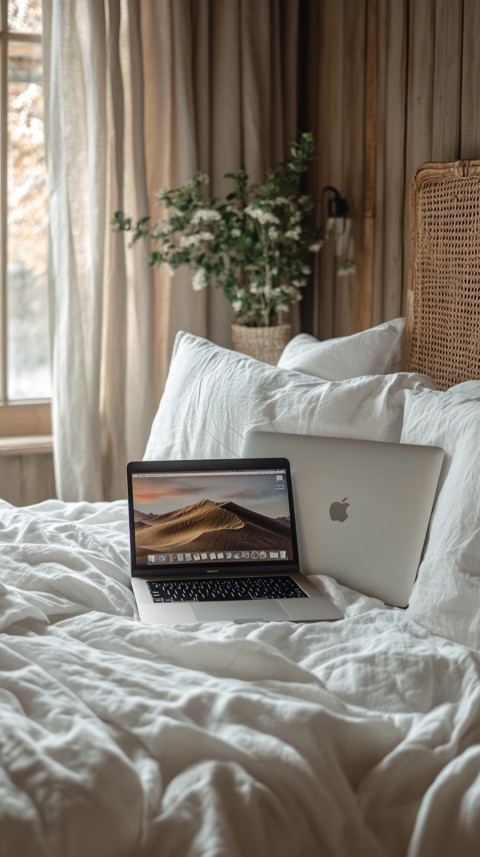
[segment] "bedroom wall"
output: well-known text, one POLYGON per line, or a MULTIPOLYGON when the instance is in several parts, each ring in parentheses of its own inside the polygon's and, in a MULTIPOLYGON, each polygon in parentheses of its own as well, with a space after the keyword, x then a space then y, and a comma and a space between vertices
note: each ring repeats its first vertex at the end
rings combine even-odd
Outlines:
MULTIPOLYGON (((325 185, 335 185, 350 203, 355 243, 357 274, 349 279, 337 278, 331 243, 320 253, 314 283, 301 307, 303 329, 323 338, 346 334, 404 313, 407 284, 408 246, 408 183, 415 169, 424 161, 480 157, 480 107, 478 101, 480 78, 480 52, 476 49, 480 27, 480 2, 476 0, 303 0, 299 7, 301 33, 299 90, 301 129, 314 131, 319 156, 312 169, 310 191, 318 196, 325 185)), ((0 462, 0 495, 15 502, 32 502, 51 493, 52 452, 22 455, 21 450, 7 451, 0 462)))
POLYGON ((43 437, 19 438, 0 438, 0 498, 18 506, 36 503, 56 496, 51 437, 43 437))
POLYGON ((480 158, 480 107, 478 101, 480 78, 480 56, 477 37, 480 30, 480 3, 475 0, 309 0, 304 8, 303 32, 302 105, 302 127, 312 129, 317 141, 318 161, 312 173, 312 189, 317 195, 324 185, 334 185, 349 201, 353 224, 357 270, 355 277, 343 278, 336 276, 331 243, 322 251, 315 277, 315 285, 302 308, 304 328, 321 337, 346 334, 404 313, 407 284, 408 246, 408 183, 416 168, 425 161, 480 158))

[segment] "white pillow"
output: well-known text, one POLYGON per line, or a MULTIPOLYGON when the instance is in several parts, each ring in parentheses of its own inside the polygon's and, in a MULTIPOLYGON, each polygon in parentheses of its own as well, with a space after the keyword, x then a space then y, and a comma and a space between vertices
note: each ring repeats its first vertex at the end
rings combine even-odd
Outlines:
POLYGON ((402 373, 396 375, 363 377, 341 382, 324 382, 309 376, 275 367, 222 347, 188 333, 180 332, 176 337, 166 386, 152 426, 144 457, 150 459, 226 458, 240 456, 246 431, 250 428, 305 434, 346 436, 398 441, 401 434, 405 389, 425 386, 433 387, 435 383, 424 376, 402 373))
POLYGON ((428 540, 408 609, 409 614, 419 623, 435 633, 480 649, 480 399, 477 395, 469 396, 464 392, 407 391, 404 420, 401 441, 441 446, 446 454, 430 528, 428 540))
POLYGON ((321 341, 308 334, 300 334, 292 339, 285 348, 278 362, 278 367, 298 371, 327 380, 342 380, 364 375, 395 373, 402 371, 403 361, 403 348, 405 320, 400 317, 364 331, 347 336, 321 341))
POLYGON ((452 393, 452 392, 468 396, 472 398, 480 398, 480 380, 468 380, 460 383, 450 388, 449 392, 452 393))

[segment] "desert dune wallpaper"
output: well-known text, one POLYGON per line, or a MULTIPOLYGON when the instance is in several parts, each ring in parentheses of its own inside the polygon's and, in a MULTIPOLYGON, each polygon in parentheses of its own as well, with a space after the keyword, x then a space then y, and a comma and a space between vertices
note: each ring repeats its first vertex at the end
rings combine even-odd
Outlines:
POLYGON ((288 496, 284 480, 280 474, 235 474, 233 481, 225 474, 158 476, 140 476, 134 480, 134 514, 137 563, 147 563, 152 556, 159 562, 193 562, 208 558, 211 550, 219 561, 284 558, 292 556, 292 548, 288 496), (277 557, 270 556, 271 552, 277 552, 277 557))

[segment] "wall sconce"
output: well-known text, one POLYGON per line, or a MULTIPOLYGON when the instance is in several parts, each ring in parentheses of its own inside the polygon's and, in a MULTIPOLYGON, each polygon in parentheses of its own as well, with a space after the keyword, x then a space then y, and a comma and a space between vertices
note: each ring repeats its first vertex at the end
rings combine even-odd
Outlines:
POLYGON ((342 197, 337 189, 331 186, 325 186, 322 190, 322 201, 326 193, 331 194, 327 201, 327 223, 326 230, 327 234, 333 234, 334 242, 334 253, 337 258, 346 255, 349 240, 350 230, 350 220, 348 219, 349 207, 346 199, 342 197))
POLYGON ((328 218, 341 218, 345 219, 347 217, 349 209, 346 199, 341 196, 338 190, 331 186, 325 186, 322 191, 322 196, 326 193, 330 193, 334 195, 327 201, 328 218))

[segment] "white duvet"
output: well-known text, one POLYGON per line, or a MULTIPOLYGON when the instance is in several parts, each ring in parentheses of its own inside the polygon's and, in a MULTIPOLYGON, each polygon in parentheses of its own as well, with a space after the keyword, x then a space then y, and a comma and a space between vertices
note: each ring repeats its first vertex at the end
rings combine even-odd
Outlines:
POLYGON ((0 857, 120 857, 126 855, 233 857, 240 855, 363 857, 406 855, 410 857, 477 857, 480 838, 480 653, 429 634, 401 611, 388 609, 319 578, 348 618, 333 624, 223 624, 168 628, 140 625, 129 586, 126 506, 122 503, 91 505, 50 501, 22 511, 0 503, 0 744, 0 857))

